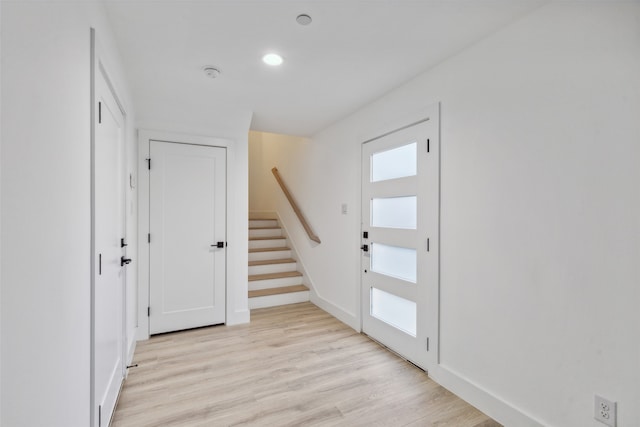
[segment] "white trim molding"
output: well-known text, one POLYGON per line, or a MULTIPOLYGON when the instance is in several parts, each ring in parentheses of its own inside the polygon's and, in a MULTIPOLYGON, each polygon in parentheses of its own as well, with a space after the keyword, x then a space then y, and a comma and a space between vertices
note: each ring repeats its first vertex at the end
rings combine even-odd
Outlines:
POLYGON ((428 375, 437 383, 458 396, 465 401, 479 409, 486 414, 500 423, 506 426, 539 427, 546 427, 546 425, 520 409, 515 407, 506 401, 471 381, 443 364, 439 364, 433 369, 429 370, 428 375))
POLYGON ((147 161, 149 154, 151 140, 222 147, 227 148, 227 241, 232 242, 228 247, 227 260, 226 325, 248 323, 250 319, 248 304, 247 228, 246 224, 247 212, 241 212, 236 205, 235 188, 238 182, 235 169, 237 145, 236 141, 230 138, 223 138, 141 129, 138 133, 138 166, 139 170, 138 181, 139 194, 138 219, 138 259, 139 263, 138 276, 138 319, 137 340, 149 339, 149 318, 147 314, 149 305, 149 248, 148 244, 149 222, 149 177, 147 161))

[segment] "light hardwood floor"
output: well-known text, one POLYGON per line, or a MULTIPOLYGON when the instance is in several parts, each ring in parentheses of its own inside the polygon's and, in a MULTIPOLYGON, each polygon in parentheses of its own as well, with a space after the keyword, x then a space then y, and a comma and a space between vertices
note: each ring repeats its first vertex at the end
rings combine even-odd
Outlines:
POLYGON ((250 324, 227 327, 219 326, 161 335, 138 344, 134 361, 139 366, 130 369, 112 423, 113 427, 144 426, 366 426, 413 426, 495 427, 500 425, 435 383, 422 371, 342 323, 309 302, 294 305, 252 310, 250 324))

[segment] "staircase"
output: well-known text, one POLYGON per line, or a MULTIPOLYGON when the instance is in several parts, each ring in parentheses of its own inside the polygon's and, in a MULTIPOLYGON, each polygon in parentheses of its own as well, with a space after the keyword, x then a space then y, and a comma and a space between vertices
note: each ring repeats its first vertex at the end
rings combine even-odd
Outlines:
POLYGON ((292 257, 292 250, 287 245, 287 240, 282 231, 277 219, 265 219, 255 218, 250 215, 249 224, 249 279, 249 309, 261 308, 309 301, 309 290, 303 283, 303 274, 297 270, 297 262, 292 257))

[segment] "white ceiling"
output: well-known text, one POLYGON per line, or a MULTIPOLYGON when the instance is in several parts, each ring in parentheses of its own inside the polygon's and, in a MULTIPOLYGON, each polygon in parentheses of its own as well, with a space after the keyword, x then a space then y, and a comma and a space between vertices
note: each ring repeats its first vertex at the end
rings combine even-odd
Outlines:
POLYGON ((422 72, 517 19, 541 4, 542 0, 213 0, 206 1, 172 0, 141 1, 112 0, 107 2, 107 8, 133 91, 138 120, 142 123, 171 123, 200 128, 243 129, 251 119, 251 129, 304 136, 311 135, 351 113, 422 72), (261 63, 261 56, 273 50, 286 58, 281 68, 271 68, 261 63), (206 78, 202 71, 203 65, 214 65, 222 71, 217 79, 206 78), (310 26, 300 26, 295 19, 300 13, 307 13, 314 19, 310 26))

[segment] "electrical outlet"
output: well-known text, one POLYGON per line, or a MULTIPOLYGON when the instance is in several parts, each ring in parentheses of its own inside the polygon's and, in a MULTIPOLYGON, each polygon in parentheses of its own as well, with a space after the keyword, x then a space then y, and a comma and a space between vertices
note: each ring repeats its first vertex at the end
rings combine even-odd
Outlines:
POLYGON ((611 427, 616 427, 616 403, 608 400, 600 396, 595 395, 594 404, 594 418, 599 421, 611 427))

